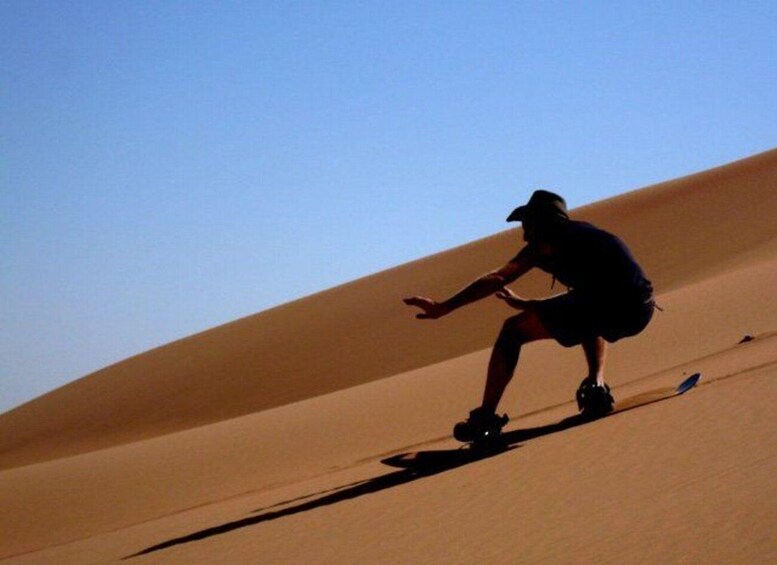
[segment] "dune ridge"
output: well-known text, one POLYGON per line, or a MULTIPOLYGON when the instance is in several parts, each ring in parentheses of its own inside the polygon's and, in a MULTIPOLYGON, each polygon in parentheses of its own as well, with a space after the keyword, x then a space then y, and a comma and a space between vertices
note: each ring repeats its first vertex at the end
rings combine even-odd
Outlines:
MULTIPOLYGON (((487 238, 361 279, 178 341, 107 367, 0 416, 0 469, 81 453, 187 429, 263 410, 394 375, 488 347, 503 311, 496 305, 488 305, 419 329, 399 299, 412 293, 446 296, 479 274, 503 263, 520 247, 520 230, 512 229, 487 238)), ((648 271, 659 294, 772 253, 777 246, 772 212, 777 204, 777 149, 734 163, 636 191, 572 211, 574 216, 610 228, 624 237, 648 271)), ((519 284, 526 295, 546 295, 549 285, 547 277, 534 275, 519 284)))

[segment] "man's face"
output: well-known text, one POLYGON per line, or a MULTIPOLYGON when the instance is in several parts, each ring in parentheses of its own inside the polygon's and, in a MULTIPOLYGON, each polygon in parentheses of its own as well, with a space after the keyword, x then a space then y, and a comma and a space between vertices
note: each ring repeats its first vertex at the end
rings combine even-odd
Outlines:
POLYGON ((536 242, 537 238, 537 225, 535 220, 527 216, 522 222, 523 232, 523 238, 525 242, 529 243, 536 242))
POLYGON ((551 227, 548 223, 544 223, 534 218, 527 218, 522 221, 523 231, 523 237, 524 241, 534 246, 541 255, 546 255, 552 253, 552 236, 551 227))

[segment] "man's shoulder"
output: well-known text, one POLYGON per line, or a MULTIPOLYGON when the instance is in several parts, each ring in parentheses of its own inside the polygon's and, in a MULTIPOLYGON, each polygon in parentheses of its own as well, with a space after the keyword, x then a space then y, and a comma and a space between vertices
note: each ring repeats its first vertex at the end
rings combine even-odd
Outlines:
POLYGON ((534 261, 537 255, 536 246, 529 243, 520 248, 516 254, 511 260, 511 262, 530 261, 534 261))

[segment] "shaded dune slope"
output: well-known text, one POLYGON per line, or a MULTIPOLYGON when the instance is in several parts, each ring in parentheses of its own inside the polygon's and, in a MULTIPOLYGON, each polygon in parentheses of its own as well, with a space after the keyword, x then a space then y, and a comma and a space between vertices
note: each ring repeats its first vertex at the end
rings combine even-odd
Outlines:
MULTIPOLYGON (((444 298, 481 273, 507 261, 521 245, 519 230, 514 229, 209 330, 112 365, 0 416, 0 465, 6 468, 85 452, 175 432, 273 408, 431 365, 489 347, 505 311, 497 302, 462 311, 437 323, 420 325, 400 298, 415 293, 444 298)), ((659 296, 742 265, 772 258, 777 250, 777 226, 772 216, 777 207, 777 149, 725 166, 647 188, 575 210, 573 215, 618 232, 630 245, 655 284, 659 296)), ((542 296, 549 292, 550 278, 539 273, 515 285, 524 296, 542 296)))

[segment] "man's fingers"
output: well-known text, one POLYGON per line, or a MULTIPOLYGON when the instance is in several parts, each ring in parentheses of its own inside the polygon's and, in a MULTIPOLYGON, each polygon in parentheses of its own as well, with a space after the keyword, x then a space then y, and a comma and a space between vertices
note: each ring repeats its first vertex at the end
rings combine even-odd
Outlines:
POLYGON ((426 312, 434 305, 433 301, 423 297, 418 296, 404 299, 405 304, 412 306, 418 307, 422 309, 426 312))
POLYGON ((438 304, 432 300, 421 296, 412 297, 403 299, 404 303, 408 305, 420 308, 423 312, 416 314, 416 318, 421 319, 435 319, 444 314, 438 304))

